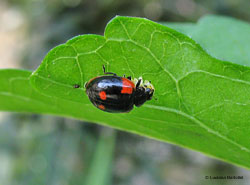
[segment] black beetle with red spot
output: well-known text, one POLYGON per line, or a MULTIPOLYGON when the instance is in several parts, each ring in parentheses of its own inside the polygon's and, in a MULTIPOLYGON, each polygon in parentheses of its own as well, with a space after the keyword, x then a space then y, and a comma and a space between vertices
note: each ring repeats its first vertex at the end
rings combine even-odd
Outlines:
POLYGON ((143 82, 142 78, 131 80, 131 77, 125 77, 118 76, 114 73, 109 72, 105 72, 105 67, 103 66, 105 76, 99 76, 92 79, 85 85, 87 95, 92 103, 98 108, 104 111, 113 113, 117 113, 128 112, 132 110, 134 105, 138 107, 144 104, 146 101, 151 100, 154 92, 154 88, 150 81, 145 81, 143 82))

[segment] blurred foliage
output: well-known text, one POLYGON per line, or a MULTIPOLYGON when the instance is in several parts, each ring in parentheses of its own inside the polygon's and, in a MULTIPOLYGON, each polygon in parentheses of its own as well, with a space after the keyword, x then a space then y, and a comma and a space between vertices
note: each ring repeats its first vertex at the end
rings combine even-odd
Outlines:
MULTIPOLYGON (((0 135, 1 161, 4 163, 10 163, 7 169, 3 164, 1 171, 5 169, 5 173, 12 172, 9 180, 12 179, 9 183, 5 182, 4 184, 25 184, 64 184, 64 182, 80 182, 84 180, 86 168, 89 164, 91 156, 95 147, 98 132, 96 127, 91 124, 81 124, 77 121, 60 118, 56 118, 48 116, 15 114, 3 121, 4 123, 0 125, 0 135)), ((2 177, 2 181, 8 177, 2 177)))
POLYGON ((117 15, 134 16, 145 17, 155 21, 166 22, 176 22, 183 21, 196 22, 202 15, 209 14, 222 14, 248 21, 250 20, 250 13, 247 7, 250 7, 250 1, 246 0, 240 0, 236 1, 232 0, 224 1, 226 0, 211 1, 207 0, 203 1, 181 0, 118 0, 120 1, 112 0, 40 0, 9 0, 8 3, 21 9, 26 18, 29 29, 27 33, 27 40, 28 38, 27 48, 24 52, 23 64, 25 68, 35 69, 40 63, 47 52, 55 46, 77 35, 90 33, 103 34, 105 26, 110 19, 117 15))
MULTIPOLYGON (((220 14, 235 17, 250 22, 250 0, 222 0, 214 1, 206 0, 202 1, 196 0, 78 0, 3 0, 10 8, 14 8, 23 14, 27 26, 26 47, 20 60, 23 67, 34 70, 38 66, 45 55, 50 49, 76 35, 90 33, 103 34, 104 28, 108 21, 116 15, 138 16, 161 22, 187 22, 195 22, 204 14, 220 14)), ((100 126, 73 120, 48 116, 17 114, 11 114, 0 121, 0 184, 9 185, 35 185, 43 184, 63 185, 70 184, 74 185, 83 184, 89 171, 99 136, 103 131, 100 126)), ((113 162, 112 177, 112 184, 119 185, 161 185, 169 184, 173 185, 190 184, 213 184, 217 182, 203 179, 205 175, 243 175, 245 180, 240 181, 228 180, 222 180, 219 184, 249 184, 249 175, 248 171, 203 156, 197 153, 159 142, 122 132, 118 132, 117 136, 113 162)))

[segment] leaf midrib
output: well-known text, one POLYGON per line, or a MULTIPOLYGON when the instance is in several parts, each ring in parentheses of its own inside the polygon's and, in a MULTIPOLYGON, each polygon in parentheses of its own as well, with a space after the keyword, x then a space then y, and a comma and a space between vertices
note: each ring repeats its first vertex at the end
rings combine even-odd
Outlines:
POLYGON ((206 131, 215 135, 219 137, 225 141, 226 141, 240 148, 240 150, 246 151, 246 152, 250 154, 250 149, 230 139, 216 131, 209 127, 205 124, 203 123, 194 116, 192 116, 181 111, 176 109, 160 106, 147 104, 143 106, 154 109, 159 110, 175 113, 180 115, 186 118, 187 118, 195 123, 206 130, 206 131))

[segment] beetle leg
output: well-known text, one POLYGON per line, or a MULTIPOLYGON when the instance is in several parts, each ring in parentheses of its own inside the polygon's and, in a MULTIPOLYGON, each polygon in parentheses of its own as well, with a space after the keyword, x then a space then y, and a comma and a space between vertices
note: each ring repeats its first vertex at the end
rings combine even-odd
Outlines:
POLYGON ((141 79, 139 79, 136 85, 136 89, 140 86, 141 82, 141 79))
POLYGON ((117 76, 117 74, 112 72, 106 72, 103 74, 111 74, 115 76, 117 76))
POLYGON ((111 74, 115 76, 117 76, 117 74, 112 72, 106 72, 103 74, 111 74))
POLYGON ((131 80, 131 76, 128 76, 127 79, 131 80))
POLYGON ((105 73, 105 65, 102 66, 103 70, 104 75, 105 73))
POLYGON ((105 66, 103 64, 103 70, 104 74, 111 74, 115 76, 117 76, 117 74, 112 72, 106 72, 105 66))

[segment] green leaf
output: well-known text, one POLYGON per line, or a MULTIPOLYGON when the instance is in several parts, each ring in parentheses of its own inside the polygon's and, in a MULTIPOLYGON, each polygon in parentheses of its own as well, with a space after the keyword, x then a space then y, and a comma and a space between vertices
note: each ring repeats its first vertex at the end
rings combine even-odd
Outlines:
POLYGON ((6 69, 2 70, 0 70, 0 83, 1 81, 0 90, 0 109, 3 110, 21 112, 28 112, 47 113, 58 112, 59 114, 59 111, 55 105, 54 106, 55 102, 52 98, 48 98, 33 90, 29 82, 29 77, 31 74, 31 72, 22 70, 6 69))
MULTIPOLYGON (((171 29, 146 19, 123 17, 116 17, 107 25, 104 36, 86 35, 76 37, 66 43, 55 48, 49 52, 38 69, 32 74, 31 79, 32 84, 40 93, 45 94, 41 97, 48 106, 49 110, 35 109, 31 110, 34 112, 49 113, 66 116, 110 126, 116 128, 196 150, 211 156, 245 167, 250 169, 250 143, 247 138, 250 133, 249 125, 250 111, 250 68, 215 59, 206 53, 201 47, 188 37, 171 29), (85 92, 84 85, 89 79, 102 74, 102 67, 104 63, 108 70, 121 75, 126 74, 137 78, 141 76, 145 79, 151 80, 156 89, 155 98, 139 108, 135 108, 129 114, 111 114, 96 109, 90 102, 85 92), (75 89, 74 84, 79 84, 81 88, 75 89)), ((38 93, 31 90, 37 96, 22 95, 41 100, 38 93)), ((19 84, 20 88, 16 89, 22 91, 24 84, 19 84)), ((10 83, 7 78, 5 83, 10 83)))
POLYGON ((202 46, 208 53, 215 57, 219 59, 230 61, 238 64, 250 66, 250 39, 249 35, 250 31, 250 25, 247 23, 233 18, 221 16, 210 15, 203 17, 199 20, 197 24, 187 23, 162 23, 169 27, 177 30, 189 36, 202 46))

